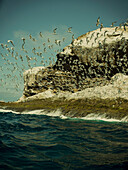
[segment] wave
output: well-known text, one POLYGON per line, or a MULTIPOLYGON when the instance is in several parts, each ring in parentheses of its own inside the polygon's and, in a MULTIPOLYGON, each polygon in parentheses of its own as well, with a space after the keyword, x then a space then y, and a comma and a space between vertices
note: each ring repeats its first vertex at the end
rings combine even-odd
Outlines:
POLYGON ((108 118, 106 114, 102 114, 100 113, 98 114, 93 113, 89 114, 87 116, 83 117, 82 117, 79 119, 90 120, 94 120, 101 121, 114 122, 128 122, 128 116, 125 117, 121 119, 112 118, 108 118))
POLYGON ((16 114, 29 114, 33 115, 31 114, 38 115, 43 115, 55 117, 60 117, 62 119, 66 119, 79 120, 77 119, 81 120, 79 119, 84 120, 91 120, 98 121, 113 122, 128 122, 128 116, 125 117, 121 119, 112 118, 108 118, 106 114, 104 114, 98 113, 100 114, 94 113, 88 114, 87 116, 83 117, 72 117, 74 118, 68 117, 63 115, 62 111, 58 109, 58 110, 51 111, 47 111, 42 109, 38 110, 28 111, 18 112, 10 110, 0 109, 0 112, 5 113, 11 113, 9 112, 16 114))
POLYGON ((60 110, 48 111, 41 109, 40 110, 26 111, 20 112, 16 112, 16 114, 30 114, 41 115, 45 115, 55 117, 59 117, 63 119, 67 119, 69 117, 64 116, 60 110))
POLYGON ((10 113, 20 114, 20 112, 17 112, 12 110, 0 109, 0 113, 9 113, 12 112, 10 113))

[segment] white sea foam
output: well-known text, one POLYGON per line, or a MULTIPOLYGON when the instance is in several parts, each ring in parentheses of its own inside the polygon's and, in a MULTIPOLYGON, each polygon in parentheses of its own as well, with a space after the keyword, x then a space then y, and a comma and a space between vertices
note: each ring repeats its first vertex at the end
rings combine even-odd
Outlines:
POLYGON ((59 110, 50 111, 42 110, 43 109, 39 110, 28 111, 18 112, 10 110, 0 109, 0 112, 6 113, 10 112, 16 114, 24 114, 39 115, 45 115, 53 117, 60 117, 62 119, 69 119, 73 120, 74 118, 74 120, 78 119, 87 120, 102 121, 109 122, 128 122, 128 116, 125 117, 119 120, 119 119, 112 118, 108 118, 106 114, 105 114, 98 113, 100 114, 95 113, 97 114, 93 113, 86 115, 88 116, 82 117, 77 117, 71 118, 63 115, 61 111, 62 110, 57 109, 59 110))
POLYGON ((19 114, 30 114, 41 115, 45 115, 55 117, 60 117, 62 119, 76 119, 91 120, 101 121, 112 122, 128 122, 128 116, 125 117, 120 120, 112 118, 109 118, 105 115, 107 114, 103 114, 99 113, 100 114, 95 113, 97 114, 93 113, 86 115, 88 116, 82 117, 77 117, 73 118, 67 117, 62 114, 61 110, 57 109, 59 110, 50 111, 50 112, 44 110, 40 110, 28 111, 22 112, 19 114))
POLYGON ((128 122, 128 116, 125 117, 120 120, 119 119, 111 118, 107 118, 106 114, 102 114, 100 113, 98 114, 92 113, 90 114, 86 115, 88 116, 82 117, 79 119, 90 120, 96 120, 101 121, 114 122, 128 122))
POLYGON ((12 110, 0 109, 0 112, 7 113, 12 112, 10 113, 20 114, 20 112, 12 111, 12 110))
POLYGON ((67 117, 61 114, 63 113, 59 110, 50 111, 50 112, 43 110, 35 110, 33 111, 26 111, 19 113, 22 114, 30 114, 41 115, 45 115, 55 117, 59 117, 63 119, 66 119, 67 117))

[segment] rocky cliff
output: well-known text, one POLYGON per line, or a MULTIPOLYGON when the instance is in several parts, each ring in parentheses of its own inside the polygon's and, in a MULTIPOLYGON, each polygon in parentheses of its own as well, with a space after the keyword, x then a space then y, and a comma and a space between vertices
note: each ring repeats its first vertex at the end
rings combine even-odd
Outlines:
POLYGON ((50 90, 52 94, 58 94, 58 92, 69 92, 73 93, 79 91, 89 88, 99 86, 103 86, 108 85, 111 81, 111 77, 118 73, 122 73, 126 75, 128 74, 128 28, 118 27, 113 27, 111 28, 104 28, 95 30, 87 33, 77 38, 72 40, 71 44, 63 49, 63 52, 57 53, 57 60, 55 65, 46 67, 39 67, 33 68, 24 72, 24 89, 23 98, 27 98, 34 95, 50 90))

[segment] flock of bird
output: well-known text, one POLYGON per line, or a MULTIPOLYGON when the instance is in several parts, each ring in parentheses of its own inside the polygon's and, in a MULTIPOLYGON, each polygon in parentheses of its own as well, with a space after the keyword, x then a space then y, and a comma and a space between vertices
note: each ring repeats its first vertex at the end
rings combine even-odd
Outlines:
MULTIPOLYGON (((1 46, 0 55, 1 56, 0 61, 0 70, 1 74, 0 81, 0 86, 2 86, 6 88, 6 90, 9 90, 11 81, 14 85, 13 88, 17 91, 21 91, 20 87, 23 82, 23 73, 26 69, 34 67, 41 65, 43 66, 54 65, 56 61, 56 59, 54 53, 60 52, 62 51, 61 47, 65 41, 66 37, 63 37, 61 40, 57 39, 56 40, 57 30, 59 28, 55 28, 52 34, 55 35, 54 43, 53 44, 53 40, 50 39, 50 37, 46 39, 45 35, 43 35, 40 31, 39 36, 42 41, 42 44, 38 44, 38 39, 37 39, 30 34, 29 35, 28 37, 22 37, 21 40, 21 48, 20 52, 16 50, 18 49, 17 48, 15 44, 12 40, 8 40, 6 44, 1 43, 0 46, 1 46), (32 49, 27 49, 27 48, 26 44, 28 40, 36 44, 34 47, 32 45, 32 49), (50 52, 50 57, 43 57, 47 54, 49 55, 50 52), (44 36, 45 38, 46 41, 44 41, 44 36), (55 48, 57 47, 58 49, 55 48)), ((88 71, 88 74, 92 75, 96 74, 96 75, 100 74, 100 71, 98 70, 102 69, 99 67, 97 72, 91 65, 88 69, 85 69, 84 65, 76 59, 77 60, 71 60, 69 59, 68 63, 72 65, 71 69, 75 74, 74 70, 78 70, 78 73, 82 73, 80 74, 82 75, 78 76, 79 82, 77 83, 81 84, 82 80, 86 77, 85 75, 88 71)), ((66 63, 63 60, 62 62, 58 60, 57 64, 56 62, 56 67, 60 69, 60 67, 63 72, 66 69, 62 66, 66 63)), ((100 30, 104 29, 103 28, 103 23, 100 22, 100 16, 97 20, 96 25, 98 28, 100 25, 100 30)), ((72 42, 74 42, 74 35, 72 31, 72 27, 69 27, 67 31, 72 37, 72 42)), ((127 22, 120 24, 121 28, 123 25, 124 31, 126 31, 126 27, 128 24, 128 22, 127 22)), ((119 60, 117 61, 119 65, 122 65, 119 54, 117 54, 119 60)), ((119 47, 123 49, 125 54, 126 49, 122 42, 122 46, 119 47)), ((111 27, 114 27, 115 23, 117 22, 112 22, 111 27)), ((123 63, 126 57, 127 60, 127 58, 126 53, 124 56, 123 63)), ((108 53, 105 57, 106 60, 106 56, 113 55, 108 53)), ((107 69, 106 69, 108 73, 111 70, 107 69)), ((86 39, 87 43, 89 42, 89 39, 86 39)), ((119 27, 115 27, 115 32, 116 30, 119 27)), ((92 62, 92 66, 94 64, 93 60, 92 62)), ((108 32, 104 32, 104 36, 106 33, 108 32)), ((83 52, 81 47, 81 53, 83 52)), ((93 33, 92 35, 91 39, 93 37, 93 33)), ((102 73, 104 71, 102 70, 101 70, 102 73)), ((99 46, 101 45, 99 42, 99 46)), ((109 52, 112 53, 112 51, 109 52)), ((108 65, 105 66, 108 67, 108 65)), ((98 33, 97 36, 98 38, 98 33)), ((121 36, 124 34, 120 35, 121 36)), ((114 61, 109 61, 112 62, 114 61)))
MULTIPOLYGON (((23 72, 28 69, 41 65, 42 66, 46 66, 55 64, 56 61, 55 54, 61 51, 64 45, 65 41, 67 37, 62 37, 61 40, 57 39, 58 38, 58 34, 57 29, 59 28, 54 28, 53 31, 52 35, 55 35, 54 38, 48 37, 47 39, 45 33, 43 36, 42 32, 39 32, 39 34, 40 40, 37 36, 37 38, 33 37, 30 33, 29 35, 25 37, 21 37, 21 41, 20 39, 21 45, 20 50, 14 42, 13 40, 8 40, 6 44, 2 43, 0 43, 0 74, 1 72, 0 81, 0 87, 4 87, 7 90, 11 89, 10 88, 10 83, 14 83, 13 87, 17 92, 22 90, 21 89, 21 83, 23 87, 23 72), (28 48, 28 42, 33 42, 32 46, 28 48)), ((71 32, 72 27, 69 27, 66 32, 72 34, 72 30, 71 32)))
MULTIPOLYGON (((96 24, 97 28, 99 25, 101 30, 103 28, 103 24, 104 23, 100 22, 100 17, 98 17, 96 24)), ((124 27, 124 31, 126 31, 126 26, 128 26, 128 20, 127 18, 126 22, 123 22, 119 24, 120 29, 122 25, 124 27)), ((115 22, 111 22, 113 23, 109 26, 113 27, 114 27, 114 26, 117 22, 118 21, 113 21, 115 22)))

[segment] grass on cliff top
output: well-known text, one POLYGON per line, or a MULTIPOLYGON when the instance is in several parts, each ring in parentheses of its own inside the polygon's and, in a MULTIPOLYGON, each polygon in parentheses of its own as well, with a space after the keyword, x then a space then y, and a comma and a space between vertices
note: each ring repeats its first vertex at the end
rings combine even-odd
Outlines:
POLYGON ((120 119, 126 116, 128 116, 128 100, 127 100, 119 98, 115 100, 105 99, 88 99, 68 100, 62 99, 53 101, 52 99, 34 100, 35 101, 22 102, 18 103, 12 102, 8 103, 0 102, 0 108, 4 108, 13 110, 21 112, 23 111, 27 111, 34 110, 43 109, 49 111, 55 110, 59 109, 63 111, 63 115, 71 117, 83 117, 90 113, 106 113, 106 116, 109 118, 115 118, 120 119))

